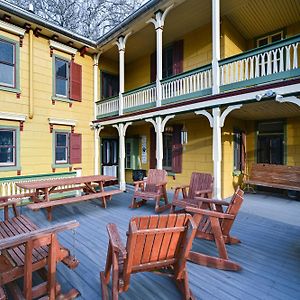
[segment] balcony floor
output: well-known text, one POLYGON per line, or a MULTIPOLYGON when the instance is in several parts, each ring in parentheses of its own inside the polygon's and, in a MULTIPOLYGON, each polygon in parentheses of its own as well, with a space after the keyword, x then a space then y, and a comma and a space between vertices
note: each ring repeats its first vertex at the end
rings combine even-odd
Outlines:
MULTIPOLYGON (((239 263, 243 268, 241 272, 235 272, 223 271, 188 263, 190 286, 197 299, 300 299, 300 224, 299 220, 300 202, 268 195, 246 194, 244 203, 233 228, 232 233, 241 239, 242 243, 238 245, 227 246, 230 258, 239 263)), ((60 263, 58 277, 65 291, 72 285, 82 293, 80 299, 101 299, 99 271, 104 269, 108 240, 105 226, 109 221, 117 224, 123 238, 128 228, 128 221, 132 215, 147 215, 154 212, 154 203, 149 202, 149 204, 141 208, 134 210, 128 208, 133 189, 129 188, 129 192, 121 195, 113 196, 113 201, 108 203, 108 207, 105 211, 97 201, 93 201, 60 207, 54 209, 53 223, 75 219, 80 222, 75 239, 75 253, 80 262, 79 267, 72 272, 60 263)), ((120 295, 121 299, 181 299, 180 295, 172 281, 164 277, 148 273, 132 275, 131 285, 128 292, 120 295)), ((215 243, 195 239, 193 248, 205 253, 216 254, 215 243)), ((23 206, 22 212, 33 219, 38 224, 43 227, 49 224, 45 217, 45 211, 32 212, 23 206)), ((73 245, 73 235, 70 231, 60 234, 60 241, 72 251, 73 245)))

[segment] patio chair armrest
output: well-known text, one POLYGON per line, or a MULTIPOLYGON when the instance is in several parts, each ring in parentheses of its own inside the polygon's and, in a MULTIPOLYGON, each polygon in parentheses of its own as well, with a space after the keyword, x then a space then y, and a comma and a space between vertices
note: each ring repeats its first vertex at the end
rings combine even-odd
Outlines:
POLYGON ((126 249, 122 241, 117 228, 116 224, 110 223, 108 224, 107 225, 107 229, 110 243, 113 249, 113 251, 115 251, 121 254, 123 257, 125 259, 127 255, 126 249))
POLYGON ((210 199, 202 197, 195 197, 195 200, 204 202, 210 204, 222 205, 229 206, 229 203, 223 200, 214 199, 210 199))
POLYGON ((203 209, 187 206, 185 210, 190 213, 194 213, 211 217, 216 217, 220 219, 234 219, 235 216, 230 214, 222 213, 220 212, 203 209))
POLYGON ((211 189, 205 189, 201 190, 197 190, 195 193, 197 197, 199 195, 201 198, 201 195, 206 194, 212 194, 213 190, 211 189))

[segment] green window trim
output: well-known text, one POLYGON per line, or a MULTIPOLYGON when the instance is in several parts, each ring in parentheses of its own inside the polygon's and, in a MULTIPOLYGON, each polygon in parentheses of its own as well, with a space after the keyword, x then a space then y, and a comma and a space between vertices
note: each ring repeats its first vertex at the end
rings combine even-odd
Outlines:
POLYGON ((10 87, 2 85, 0 85, 0 90, 16 93, 21 93, 20 84, 20 46, 18 41, 5 37, 7 36, 0 35, 0 39, 9 43, 14 44, 15 50, 15 85, 14 87, 10 87))
MULTIPOLYGON (((72 167, 72 164, 69 163, 69 152, 68 155, 68 162, 66 163, 57 164, 55 158, 55 150, 56 142, 55 137, 56 139, 56 133, 65 133, 70 134, 71 132, 72 131, 62 130, 53 130, 52 135, 52 162, 51 167, 56 169, 57 168, 67 168, 72 167)), ((68 142, 69 144, 69 141, 68 142)))
POLYGON ((16 134, 16 162, 14 166, 0 166, 0 172, 9 171, 19 171, 21 170, 20 157, 20 128, 17 126, 8 126, 0 125, 0 129, 8 129, 15 130, 16 134))
POLYGON ((125 145, 125 169, 130 170, 134 170, 139 169, 139 164, 140 166, 139 159, 139 139, 137 138, 126 138, 125 145), (129 153, 127 153, 127 151, 129 148, 129 153))
POLYGON ((69 93, 70 77, 70 73, 68 68, 68 96, 66 97, 61 97, 57 95, 56 94, 56 74, 55 69, 56 71, 55 64, 56 58, 62 60, 66 61, 66 62, 70 63, 71 60, 59 55, 53 54, 52 57, 52 95, 51 100, 54 101, 59 101, 69 103, 73 103, 73 100, 69 98, 69 93))

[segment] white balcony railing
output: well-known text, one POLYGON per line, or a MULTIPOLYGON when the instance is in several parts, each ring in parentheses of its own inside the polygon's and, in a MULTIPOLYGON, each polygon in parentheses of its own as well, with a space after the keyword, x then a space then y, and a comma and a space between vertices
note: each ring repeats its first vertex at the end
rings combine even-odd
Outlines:
POLYGON ((162 82, 162 100, 166 99, 180 96, 201 91, 212 87, 212 77, 211 66, 208 67, 203 67, 199 69, 187 72, 179 75, 175 77, 175 76, 162 82))
POLYGON ((147 105, 156 102, 157 96, 156 90, 156 86, 155 84, 151 84, 140 88, 137 90, 135 90, 124 93, 123 102, 124 100, 124 109, 130 109, 135 107, 147 105))
POLYGON ((288 71, 299 68, 298 60, 300 55, 299 46, 299 36, 280 41, 273 44, 249 51, 248 52, 225 59, 220 62, 220 73, 221 85, 231 84, 262 77, 288 71))
POLYGON ((104 116, 113 114, 117 114, 119 110, 119 98, 117 95, 116 97, 112 97, 104 100, 102 101, 100 100, 97 104, 96 106, 97 110, 97 116, 104 116))

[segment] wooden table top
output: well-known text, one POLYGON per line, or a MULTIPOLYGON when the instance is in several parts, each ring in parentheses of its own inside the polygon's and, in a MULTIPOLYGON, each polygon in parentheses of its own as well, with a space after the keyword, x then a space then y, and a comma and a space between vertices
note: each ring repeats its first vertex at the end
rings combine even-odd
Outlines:
POLYGON ((28 182, 24 182, 16 183, 17 186, 24 189, 40 189, 49 188, 57 186, 69 185, 76 184, 86 183, 97 182, 101 182, 117 180, 117 178, 113 176, 101 175, 94 175, 92 176, 85 176, 70 178, 65 178, 55 179, 43 180, 28 182))

